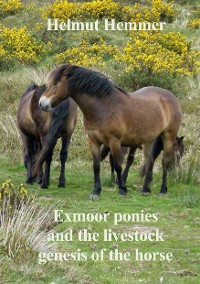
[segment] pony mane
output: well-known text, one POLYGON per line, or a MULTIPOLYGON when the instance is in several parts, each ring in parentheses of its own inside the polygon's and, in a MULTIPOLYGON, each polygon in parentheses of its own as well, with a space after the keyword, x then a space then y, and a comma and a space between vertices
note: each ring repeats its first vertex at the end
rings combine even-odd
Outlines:
POLYGON ((129 96, 128 92, 124 90, 124 89, 117 85, 114 85, 116 89, 117 89, 124 94, 128 96, 129 96))
POLYGON ((123 93, 127 95, 127 92, 126 92, 119 87, 114 84, 109 78, 98 72, 93 70, 84 68, 79 66, 67 64, 60 66, 53 71, 50 76, 50 79, 52 79, 55 85, 57 83, 62 75, 67 75, 69 93, 70 92, 79 92, 86 93, 89 95, 94 95, 100 97, 104 97, 110 95, 115 88, 116 88, 123 93))

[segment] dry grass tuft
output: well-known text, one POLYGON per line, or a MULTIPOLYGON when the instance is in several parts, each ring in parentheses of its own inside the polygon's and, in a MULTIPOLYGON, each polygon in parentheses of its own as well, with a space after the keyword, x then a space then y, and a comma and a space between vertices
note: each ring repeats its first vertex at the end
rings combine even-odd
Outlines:
POLYGON ((55 245, 56 244, 48 243, 47 238, 47 234, 54 231, 54 229, 48 230, 52 222, 52 214, 53 207, 48 208, 44 207, 41 208, 33 202, 26 202, 25 204, 22 200, 20 206, 12 208, 13 210, 13 214, 10 214, 10 203, 8 198, 3 201, 2 207, 0 211, 0 240, 1 238, 0 246, 2 251, 10 258, 19 259, 22 261, 30 256, 32 256, 36 253, 41 251, 46 252, 50 251, 54 251, 55 245))
POLYGON ((0 115, 0 134, 1 132, 0 139, 0 153, 2 153, 8 157, 9 164, 10 163, 16 163, 22 160, 22 150, 21 152, 22 146, 19 131, 16 124, 16 119, 13 113, 1 112, 0 115))

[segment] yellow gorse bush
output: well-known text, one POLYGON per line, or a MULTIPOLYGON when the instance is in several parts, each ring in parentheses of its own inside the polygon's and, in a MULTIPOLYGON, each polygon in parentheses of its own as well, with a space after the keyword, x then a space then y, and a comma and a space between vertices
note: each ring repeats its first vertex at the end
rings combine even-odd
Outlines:
POLYGON ((28 204, 34 202, 35 196, 29 194, 24 184, 19 184, 21 185, 16 186, 11 182, 10 178, 7 178, 2 184, 1 188, 0 189, 0 215, 5 214, 9 217, 13 216, 14 213, 15 215, 16 210, 19 210, 25 203, 28 204))
POLYGON ((126 68, 126 72, 135 71, 143 72, 148 69, 149 74, 152 72, 159 73, 166 72, 173 75, 180 74, 188 76, 196 74, 199 70, 199 65, 198 61, 199 53, 194 51, 190 51, 190 43, 187 42, 186 37, 179 33, 171 32, 167 34, 164 34, 160 32, 148 32, 145 31, 137 33, 132 33, 131 39, 127 41, 126 47, 125 47, 120 55, 115 55, 114 58, 119 64, 125 64, 126 68))
POLYGON ((11 181, 9 178, 5 180, 6 181, 2 183, 2 185, 0 193, 0 199, 2 200, 7 198, 8 196, 14 198, 12 197, 17 197, 21 199, 27 199, 28 195, 28 194, 27 190, 23 184, 20 184, 17 189, 15 188, 14 183, 13 185, 11 181))
POLYGON ((16 28, 11 29, 3 26, 0 26, 0 55, 1 53, 1 48, 6 52, 7 56, 1 61, 5 62, 13 59, 20 62, 25 63, 31 64, 39 62, 41 55, 45 52, 44 49, 43 45, 39 44, 35 38, 29 32, 26 27, 16 28))
POLYGON ((119 18, 120 16, 120 11, 121 5, 111 0, 105 0, 99 1, 101 0, 95 0, 97 1, 85 2, 80 6, 79 13, 83 15, 85 19, 86 18, 103 18, 101 17, 115 18, 113 17, 119 18))
POLYGON ((0 61, 1 63, 4 59, 7 53, 3 46, 0 44, 0 61))
POLYGON ((191 28, 196 29, 200 28, 200 18, 195 19, 191 20, 190 20, 187 25, 187 26, 191 28))
POLYGON ((84 40, 82 40, 79 47, 74 47, 65 51, 66 52, 61 53, 56 56, 56 63, 62 63, 67 62, 80 65, 87 67, 103 67, 105 63, 109 64, 109 61, 116 62, 118 66, 122 65, 126 73, 134 72, 141 73, 148 71, 149 76, 153 73, 159 74, 165 72, 174 76, 179 75, 183 75, 187 76, 194 75, 200 70, 199 61, 198 62, 199 53, 194 51, 190 50, 190 42, 188 42, 185 36, 180 33, 172 32, 166 34, 159 32, 142 31, 140 32, 132 32, 130 38, 127 42, 125 47, 121 50, 116 46, 108 44, 101 38, 98 42, 92 44, 84 40))
POLYGON ((65 21, 68 18, 75 18, 84 19, 93 18, 97 18, 99 19, 104 17, 122 19, 124 14, 125 15, 129 15, 132 9, 128 6, 123 6, 120 4, 111 0, 103 0, 101 1, 99 0, 87 2, 83 2, 82 4, 78 3, 73 3, 66 1, 60 0, 62 1, 56 1, 52 4, 45 8, 42 14, 43 18, 57 18, 61 20, 61 21, 65 21))
POLYGON ((164 1, 160 0, 148 0, 150 1, 146 1, 148 5, 142 5, 139 3, 135 3, 133 7, 132 18, 131 16, 131 21, 136 21, 140 22, 141 21, 158 22, 164 20, 172 21, 173 17, 177 14, 175 6, 173 2, 168 3, 164 1))
POLYGON ((159 20, 162 20, 166 18, 170 20, 177 14, 175 6, 174 1, 169 2, 169 3, 165 1, 161 0, 153 0, 151 1, 152 7, 151 12, 156 11, 159 13, 159 20))
MULTIPOLYGON (((189 75, 194 75, 200 70, 199 53, 191 50, 191 45, 181 33, 172 32, 168 33, 164 33, 157 31, 129 31, 126 33, 127 41, 123 43, 123 47, 118 46, 106 43, 105 39, 101 38, 96 38, 98 33, 94 36, 90 35, 85 38, 80 34, 81 41, 74 47, 68 49, 61 53, 63 46, 66 42, 66 33, 43 33, 43 39, 50 51, 50 54, 58 52, 55 56, 56 63, 62 63, 67 62, 84 66, 102 68, 107 66, 111 66, 124 76, 132 74, 137 74, 137 78, 144 77, 149 77, 159 75, 163 78, 168 74, 174 78, 178 75, 188 76, 189 75)), ((173 1, 155 0, 151 0, 143 1, 143 4, 137 3, 130 6, 124 6, 119 2, 111 0, 99 0, 87 1, 80 3, 61 0, 57 0, 43 9, 43 18, 57 18, 64 22, 69 18, 74 20, 89 21, 91 19, 114 18, 118 21, 148 22, 171 21, 177 12, 176 5, 173 1)), ((44 44, 36 40, 27 29, 26 27, 10 29, 0 25, 0 63, 12 60, 24 63, 32 64, 37 63, 41 60, 45 52, 44 44)), ((41 31, 43 26, 41 23, 37 23, 34 30, 41 31)), ((196 21, 193 26, 196 27, 196 21)), ((199 16, 195 15, 196 19, 199 16)))
POLYGON ((43 12, 42 16, 45 18, 57 18, 64 22, 68 18, 86 19, 95 18, 101 19, 102 18, 114 18, 118 20, 122 20, 143 21, 159 21, 166 18, 170 20, 176 15, 176 10, 174 6, 173 2, 167 3, 166 1, 158 0, 150 0, 146 1, 147 5, 143 6, 138 3, 134 4, 133 7, 129 6, 123 6, 119 3, 111 0, 96 0, 87 2, 79 3, 73 3, 66 1, 60 0, 62 1, 56 1, 52 4, 47 7, 43 12))
POLYGON ((64 52, 57 55, 56 58, 57 63, 69 62, 70 63, 84 66, 85 67, 102 67, 104 66, 106 61, 113 57, 116 54, 120 52, 120 50, 115 46, 108 44, 101 38, 100 39, 98 45, 97 43, 91 44, 84 40, 82 40, 79 47, 75 47, 67 50, 64 52))
POLYGON ((118 18, 122 18, 122 14, 126 12, 127 13, 131 11, 129 10, 127 6, 123 7, 118 3, 111 0, 101 0, 103 1, 98 0, 89 2, 85 2, 81 4, 79 3, 73 3, 66 1, 60 0, 62 1, 56 1, 52 4, 47 7, 43 12, 42 16, 45 18, 58 18, 62 21, 64 21, 68 18, 77 18, 82 19, 95 18, 99 18, 107 17, 111 18, 113 17, 118 18))
POLYGON ((21 1, 19 0, 11 0, 3 1, 5 0, 0 0, 0 14, 7 13, 14 13, 18 11, 18 10, 22 8, 23 5, 21 1))
POLYGON ((71 3, 67 1, 62 0, 60 1, 56 1, 52 4, 48 6, 45 9, 42 14, 43 18, 58 18, 62 21, 64 21, 68 18, 73 18, 73 16, 77 14, 77 10, 78 4, 75 3, 71 3))

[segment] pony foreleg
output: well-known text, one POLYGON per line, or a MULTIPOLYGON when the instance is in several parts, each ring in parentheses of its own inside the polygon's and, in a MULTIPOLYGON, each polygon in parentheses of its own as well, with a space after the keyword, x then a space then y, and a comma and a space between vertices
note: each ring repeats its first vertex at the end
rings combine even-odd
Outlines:
POLYGON ((27 166, 27 173, 26 184, 33 184, 32 168, 33 159, 32 155, 28 155, 26 156, 27 166))
POLYGON ((124 195, 127 193, 127 188, 124 181, 122 177, 122 173, 121 158, 121 146, 119 141, 117 140, 113 141, 112 139, 112 143, 111 141, 110 146, 111 154, 113 158, 113 163, 115 170, 117 174, 119 190, 119 194, 124 195))
POLYGON ((100 172, 100 145, 92 141, 93 140, 89 138, 89 142, 93 158, 93 162, 94 180, 94 188, 90 196, 91 199, 95 199, 95 198, 99 197, 101 190, 100 172))
POLYGON ((135 154, 137 147, 130 147, 129 150, 127 161, 125 169, 122 175, 122 177, 124 181, 125 183, 126 181, 128 176, 129 170, 134 161, 135 154))
POLYGON ((71 136, 69 138, 67 137, 62 137, 62 147, 60 153, 60 157, 61 167, 60 171, 59 182, 58 187, 62 187, 65 188, 66 181, 65 174, 65 164, 67 160, 68 156, 68 148, 71 136))

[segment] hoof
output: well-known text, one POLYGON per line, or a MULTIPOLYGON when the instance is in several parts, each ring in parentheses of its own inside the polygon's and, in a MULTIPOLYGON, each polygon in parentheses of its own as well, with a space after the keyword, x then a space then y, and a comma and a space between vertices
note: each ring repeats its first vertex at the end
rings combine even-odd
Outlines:
POLYGON ((141 195, 144 196, 149 196, 150 194, 150 192, 147 192, 141 191, 141 195))
POLYGON ((61 183, 59 183, 58 186, 58 188, 65 188, 65 184, 61 183))
POLYGON ((33 181, 31 180, 27 180, 24 182, 28 185, 33 185, 33 181))
POLYGON ((123 189, 119 189, 119 192, 117 192, 121 195, 126 195, 127 193, 127 188, 123 189))
POLYGON ((61 177, 62 178, 59 178, 58 188, 59 187, 65 188, 66 180, 66 179, 61 177))
POLYGON ((91 193, 90 195, 90 199, 93 200, 97 199, 98 197, 99 199, 99 195, 95 193, 91 193))
POLYGON ((41 183, 40 188, 45 189, 49 188, 48 187, 47 185, 43 184, 42 185, 41 183))
POLYGON ((145 194, 144 195, 151 193, 151 189, 148 187, 144 187, 143 185, 141 192, 145 194))
POLYGON ((167 194, 167 186, 163 186, 165 187, 161 187, 160 194, 160 195, 164 195, 167 194))
POLYGON ((161 198, 166 196, 166 193, 164 193, 160 192, 159 194, 159 198, 160 196, 161 198))
POLYGON ((38 180, 37 183, 40 184, 42 183, 42 180, 38 180))

